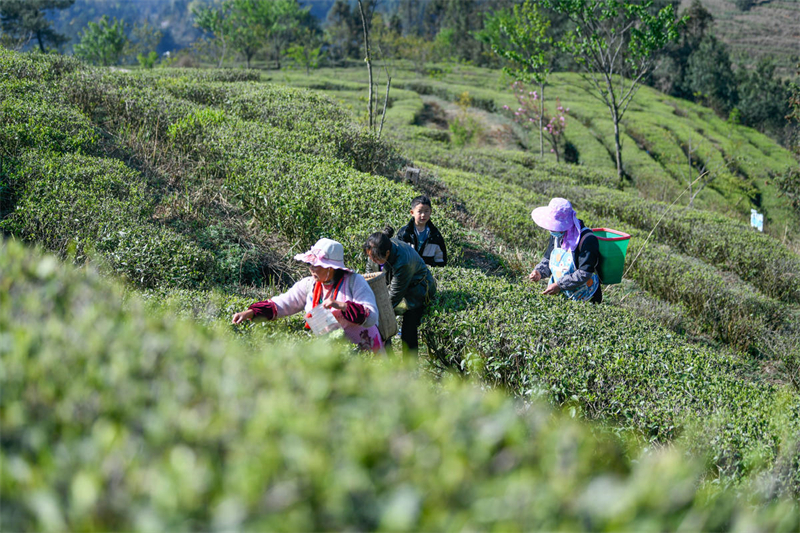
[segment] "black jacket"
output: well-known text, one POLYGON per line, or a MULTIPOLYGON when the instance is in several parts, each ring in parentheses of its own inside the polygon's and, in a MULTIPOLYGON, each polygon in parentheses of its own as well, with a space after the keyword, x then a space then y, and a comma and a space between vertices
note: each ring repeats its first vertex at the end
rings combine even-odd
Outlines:
MULTIPOLYGON (((593 233, 584 231, 586 227, 582 220, 579 220, 581 227, 581 236, 578 247, 573 252, 573 259, 577 271, 560 279, 558 285, 563 290, 573 290, 577 289, 586 283, 594 272, 598 272, 600 259, 599 242, 597 238, 593 233)), ((555 238, 551 236, 542 260, 535 268, 545 277, 551 276, 551 271, 549 265, 550 256, 555 246, 555 238)), ((602 286, 600 285, 590 301, 597 303, 602 302, 602 286)))
POLYGON ((390 299, 394 308, 404 299, 409 310, 426 306, 436 292, 436 284, 430 271, 419 255, 410 245, 395 238, 392 241, 392 248, 388 259, 382 269, 368 258, 366 268, 366 272, 378 272, 382 270, 386 273, 386 277, 390 299))
POLYGON ((398 231, 396 238, 409 244, 417 251, 427 265, 441 267, 446 266, 447 262, 447 253, 444 240, 440 232, 430 220, 426 223, 430 234, 420 250, 415 228, 414 219, 412 218, 409 223, 398 231))

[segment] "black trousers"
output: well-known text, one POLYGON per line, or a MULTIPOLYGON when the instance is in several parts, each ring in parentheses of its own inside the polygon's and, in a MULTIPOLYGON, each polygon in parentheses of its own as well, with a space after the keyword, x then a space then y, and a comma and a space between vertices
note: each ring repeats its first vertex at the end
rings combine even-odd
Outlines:
POLYGON ((419 343, 418 334, 418 329, 425 310, 425 306, 414 309, 410 309, 403 314, 401 335, 402 345, 404 355, 410 353, 417 353, 419 343))

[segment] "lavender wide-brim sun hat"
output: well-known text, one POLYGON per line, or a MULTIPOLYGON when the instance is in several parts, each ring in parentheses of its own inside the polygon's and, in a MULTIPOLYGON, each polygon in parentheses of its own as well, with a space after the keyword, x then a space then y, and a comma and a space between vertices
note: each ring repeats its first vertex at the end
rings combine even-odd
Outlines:
POLYGON ((344 270, 348 272, 354 272, 344 266, 344 252, 343 245, 335 240, 324 238, 318 240, 310 250, 304 253, 295 255, 294 259, 308 264, 314 266, 344 270))
POLYGON ((536 224, 545 229, 552 231, 566 231, 575 225, 575 212, 571 204, 568 200, 561 198, 553 198, 550 202, 548 206, 538 207, 532 211, 531 217, 536 224))

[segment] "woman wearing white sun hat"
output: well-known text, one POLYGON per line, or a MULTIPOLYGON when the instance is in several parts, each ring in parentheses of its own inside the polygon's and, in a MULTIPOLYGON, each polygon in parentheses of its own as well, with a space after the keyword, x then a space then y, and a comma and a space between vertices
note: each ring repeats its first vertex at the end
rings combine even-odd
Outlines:
POLYGON ((543 294, 553 295, 561 293, 569 299, 599 303, 603 300, 598 271, 600 258, 599 243, 597 238, 577 216, 569 201, 562 198, 553 198, 548 205, 534 209, 531 214, 533 221, 541 227, 550 231, 551 236, 542 260, 529 275, 531 282, 550 277, 549 283, 543 294))
POLYGON ((292 315, 304 310, 308 319, 312 309, 321 304, 325 309, 330 309, 344 331, 345 336, 362 350, 378 352, 383 349, 383 343, 378 328, 379 314, 374 294, 367 281, 360 275, 345 267, 343 245, 330 239, 322 238, 308 252, 296 255, 294 259, 307 263, 311 275, 298 281, 285 293, 268 300, 253 304, 246 310, 233 315, 232 324, 239 324, 245 320, 262 319, 269 320, 292 315))

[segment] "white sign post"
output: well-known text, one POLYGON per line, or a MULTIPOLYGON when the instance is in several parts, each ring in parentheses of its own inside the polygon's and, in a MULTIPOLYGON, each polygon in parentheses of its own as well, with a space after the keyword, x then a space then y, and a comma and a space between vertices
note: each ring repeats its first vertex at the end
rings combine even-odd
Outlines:
POLYGON ((763 232, 763 214, 758 213, 756 209, 751 209, 751 226, 757 229, 761 232, 763 232))

